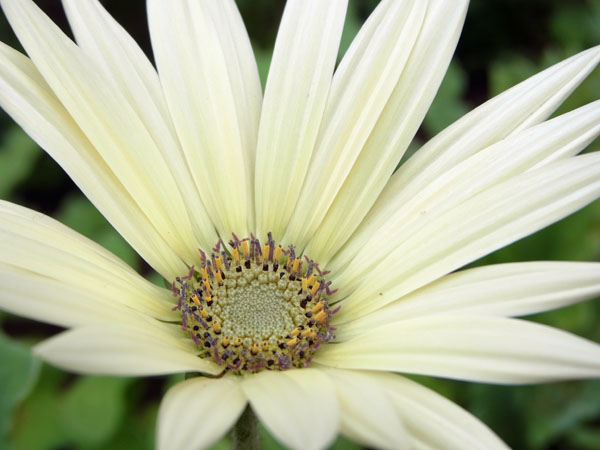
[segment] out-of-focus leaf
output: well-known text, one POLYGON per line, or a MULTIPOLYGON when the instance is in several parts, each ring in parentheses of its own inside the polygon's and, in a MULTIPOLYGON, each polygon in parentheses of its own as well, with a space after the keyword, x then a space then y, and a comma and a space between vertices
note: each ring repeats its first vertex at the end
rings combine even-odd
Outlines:
MULTIPOLYGON (((584 426, 586 422, 592 420, 600 414, 600 403, 592 400, 600 398, 600 382, 596 381, 583 382, 566 382, 532 387, 534 394, 529 400, 528 404, 523 404, 524 410, 528 406, 536 412, 529 417, 533 426, 528 427, 527 441, 532 448, 544 448, 567 439, 572 430, 579 429, 584 426)), ((596 447, 582 447, 586 448, 598 448, 596 447)))
POLYGON ((38 377, 41 365, 39 360, 32 355, 28 347, 20 343, 10 340, 0 332, 0 448, 7 446, 7 435, 12 424, 13 418, 13 414, 16 408, 24 399, 34 386, 38 377))
POLYGON ((68 442, 62 428, 59 413, 57 392, 65 377, 65 373, 43 364, 39 380, 32 393, 27 397, 15 419, 14 431, 11 435, 12 447, 16 450, 43 450, 64 448, 68 442))
POLYGON ((272 49, 264 49, 258 46, 254 46, 254 52, 257 64, 258 71, 262 86, 264 92, 268 76, 268 74, 272 58, 272 49))
POLYGON ((429 136, 433 136, 464 115, 469 109, 462 99, 466 86, 466 75, 461 67, 456 62, 452 62, 449 67, 435 98, 423 122, 423 127, 429 136))
POLYGON ((126 387, 131 383, 132 379, 128 378, 87 376, 78 378, 74 385, 62 396, 60 403, 60 413, 62 426, 68 439, 79 448, 98 448, 111 439, 119 429, 123 419, 126 408, 124 395, 126 387))
POLYGON ((358 16, 358 6, 357 2, 349 2, 345 21, 342 33, 338 55, 338 62, 346 52, 351 43, 358 32, 362 24, 361 20, 358 16))
POLYGON ((73 194, 66 198, 62 205, 60 210, 56 216, 59 221, 95 241, 122 259, 132 267, 137 269, 138 263, 138 257, 136 253, 129 245, 112 227, 97 209, 82 194, 73 194))
POLYGON ((30 174, 38 157, 41 153, 36 143, 18 127, 14 126, 6 131, 0 145, 0 198, 6 198, 17 184, 27 178, 30 174))
POLYGON ((354 443, 343 436, 338 436, 338 437, 329 448, 331 450, 360 450, 362 447, 354 443))
POLYGON ((129 412, 120 428, 119 432, 112 440, 101 447, 113 450, 153 450, 155 447, 155 432, 156 420, 158 412, 158 405, 153 404, 141 410, 134 410, 129 412))
POLYGON ((522 55, 516 55, 493 63, 490 68, 489 85, 490 97, 495 96, 537 73, 541 68, 530 59, 522 55))

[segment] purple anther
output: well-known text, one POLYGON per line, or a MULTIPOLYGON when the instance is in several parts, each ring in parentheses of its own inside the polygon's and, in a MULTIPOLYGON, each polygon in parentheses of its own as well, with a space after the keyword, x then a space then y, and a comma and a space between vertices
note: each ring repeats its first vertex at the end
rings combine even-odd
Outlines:
POLYGON ((214 358, 218 364, 223 364, 223 360, 222 360, 220 355, 216 346, 213 345, 213 354, 214 358))
POLYGON ((205 263, 207 259, 206 257, 206 253, 201 249, 198 249, 199 253, 200 251, 201 258, 201 262, 205 263))
POLYGON ((290 259, 294 259, 296 258, 295 251, 295 247, 292 245, 290 245, 288 246, 289 250, 290 259))
POLYGON ((254 365, 248 366, 248 370, 254 371, 258 370, 263 367, 265 366, 265 361, 263 360, 254 365))
POLYGON ((195 344, 196 345, 200 347, 202 346, 202 343, 196 334, 197 333, 190 332, 190 336, 193 341, 195 344))
POLYGON ((223 261, 224 264, 227 270, 230 270, 230 260, 228 259, 226 254, 225 251, 222 251, 221 254, 223 261))
POLYGON ((220 237, 215 246, 212 250, 214 250, 212 251, 219 254, 222 242, 221 238, 220 237))
POLYGON ((187 280, 189 279, 193 279, 192 278, 194 274, 194 266, 193 264, 190 268, 188 275, 187 275, 181 278, 187 280))
POLYGON ((182 314, 182 330, 187 330, 187 311, 183 311, 182 314))
POLYGON ((227 368, 231 370, 238 370, 240 367, 242 363, 242 360, 240 359, 239 358, 237 362, 235 365, 231 365, 230 363, 227 364, 227 368))

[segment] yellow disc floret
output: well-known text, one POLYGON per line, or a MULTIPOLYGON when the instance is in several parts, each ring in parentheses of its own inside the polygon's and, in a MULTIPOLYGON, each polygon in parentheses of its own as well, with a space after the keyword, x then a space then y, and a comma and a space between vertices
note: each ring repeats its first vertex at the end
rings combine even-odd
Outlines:
POLYGON ((187 276, 179 278, 173 285, 173 293, 180 299, 177 307, 182 313, 182 327, 194 342, 202 349, 201 356, 212 358, 226 370, 240 372, 267 369, 283 370, 294 367, 306 367, 321 344, 332 339, 333 328, 329 324, 331 315, 336 311, 330 310, 327 299, 330 283, 326 281, 317 264, 308 258, 297 257, 293 245, 286 250, 275 244, 270 234, 263 247, 255 237, 241 240, 236 237, 229 243, 232 251, 228 252, 217 245, 209 259, 203 252, 199 268, 192 268, 187 276))

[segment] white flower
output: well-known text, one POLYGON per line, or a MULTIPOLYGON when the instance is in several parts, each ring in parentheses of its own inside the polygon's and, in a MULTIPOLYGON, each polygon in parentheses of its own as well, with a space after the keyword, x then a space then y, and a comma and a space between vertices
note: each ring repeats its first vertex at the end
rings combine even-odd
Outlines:
POLYGON ((437 394, 391 371, 509 384, 600 376, 600 346, 573 335, 512 317, 557 308, 600 294, 600 264, 552 262, 505 264, 451 272, 561 218, 600 197, 600 154, 592 153, 575 157, 600 132, 600 101, 550 120, 546 119, 600 60, 600 48, 590 49, 552 67, 487 102, 436 136, 392 174, 430 105, 453 53, 467 8, 467 1, 382 0, 333 74, 346 6, 346 1, 288 0, 263 96, 249 40, 233 1, 148 1, 148 17, 158 74, 131 37, 95 1, 63 0, 78 46, 68 38, 29 0, 1 0, 0 3, 31 60, 5 45, 0 45, 0 104, 49 153, 61 164, 85 194, 148 263, 169 282, 186 276, 193 265, 192 280, 175 282, 176 295, 182 295, 180 310, 170 291, 149 283, 106 250, 47 217, 7 202, 0 202, 0 306, 9 311, 70 329, 38 345, 33 351, 52 364, 81 373, 159 375, 187 371, 223 377, 198 377, 176 385, 164 398, 158 424, 158 448, 194 449, 212 444, 234 424, 248 402, 277 439, 291 448, 323 448, 341 431, 355 441, 379 448, 504 448, 506 446, 481 422, 437 394), (290 287, 280 295, 262 293, 279 285, 266 276, 238 295, 228 283, 239 260, 271 274, 277 264, 288 265, 281 278, 304 295, 311 291, 312 326, 290 287), (269 237, 296 248, 296 257, 309 254, 329 275, 311 278, 306 263, 295 268, 293 256, 271 256, 276 244, 269 237), (218 239, 256 236, 268 244, 262 256, 234 238, 227 251, 203 262, 198 248, 210 253, 218 239), (274 307, 289 290, 290 319, 296 327, 283 337, 275 333, 288 319, 279 319, 282 308, 274 307), (253 295, 261 307, 249 312, 235 307, 253 295), (309 366, 290 370, 262 370, 274 354, 273 367, 309 366), (195 304, 224 323, 191 312, 195 304), (220 359, 227 353, 242 359, 237 365, 220 359), (224 351, 240 337, 237 353, 224 351), (206 335, 195 335, 192 326, 205 327, 206 335), (337 291, 327 293, 327 279, 337 291), (331 324, 338 328, 331 341, 331 324))

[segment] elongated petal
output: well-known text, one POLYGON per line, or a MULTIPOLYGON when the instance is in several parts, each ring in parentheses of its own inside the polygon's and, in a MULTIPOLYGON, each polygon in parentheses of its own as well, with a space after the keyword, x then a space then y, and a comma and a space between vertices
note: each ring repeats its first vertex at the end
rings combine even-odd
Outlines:
POLYGON ((216 233, 201 201, 186 163, 175 133, 157 73, 148 59, 129 34, 108 14, 97 0, 63 0, 63 4, 78 44, 90 58, 94 60, 105 77, 113 81, 128 103, 136 112, 156 144, 181 191, 199 243, 203 248, 210 248, 217 240, 216 233))
MULTIPOLYGON (((73 322, 66 318, 73 314, 79 317, 76 305, 86 311, 106 305, 107 309, 117 304, 122 310, 141 313, 165 320, 173 320, 176 316, 171 310, 173 303, 170 292, 143 279, 122 261, 100 246, 47 216, 7 202, 0 201, 0 263, 5 268, 0 270, 0 277, 13 287, 3 292, 2 299, 3 306, 19 314, 64 325, 73 325, 87 322, 73 322), (51 309, 55 312, 45 320, 38 307, 27 309, 26 305, 42 305, 45 312, 51 309), (17 292, 27 293, 27 298, 19 302, 17 292), (60 298, 59 292, 70 292, 71 296, 60 298), (44 291, 49 282, 55 287, 51 290, 44 291), (56 302, 43 302, 55 297, 56 302), (19 272, 19 276, 14 278, 13 271, 19 272)), ((96 320, 91 316, 86 320, 96 320)))
POLYGON ((301 369, 281 372, 264 371, 244 378, 242 387, 259 419, 280 442, 292 449, 323 449, 336 437, 340 416, 339 408, 332 383, 324 373, 317 369, 301 369))
MULTIPOLYGON (((196 1, 167 2, 160 0, 151 0, 147 5, 152 43, 162 85, 177 133, 199 192, 208 212, 222 237, 228 238, 233 231, 243 236, 248 234, 249 218, 253 213, 252 175, 250 168, 253 142, 249 142, 251 133, 245 127, 256 127, 256 123, 248 125, 243 119, 256 115, 257 111, 241 111, 243 104, 238 104, 235 96, 242 88, 233 88, 245 80, 240 62, 226 38, 220 38, 228 31, 217 28, 223 23, 215 21, 215 8, 221 7, 209 4, 222 2, 196 1)), ((253 98, 254 109, 259 105, 254 94, 243 99, 253 98)))
POLYGON ((341 295, 354 288, 364 272, 372 269, 389 249, 397 247, 422 227, 473 196, 511 177, 535 168, 539 168, 554 161, 574 155, 587 146, 600 132, 600 100, 556 118, 514 134, 468 158, 443 174, 421 191, 397 207, 382 227, 364 243, 364 247, 347 268, 340 268, 336 263, 330 268, 337 274, 339 268, 340 276, 336 281, 342 286, 341 295))
POLYGON ((295 206, 313 151, 328 95, 342 31, 347 1, 295 0, 287 2, 275 46, 267 83, 261 118, 257 151, 256 184, 257 227, 261 236, 271 230, 277 240, 281 237, 295 206))
POLYGON ((431 221, 413 234, 401 245, 397 247, 372 270, 365 283, 360 286, 345 300, 337 319, 341 323, 371 312, 412 291, 460 267, 558 220, 579 209, 600 196, 600 152, 570 158, 518 175, 475 196, 431 221), (370 297, 374 300, 365 303, 370 297))
POLYGON ((371 330, 343 343, 326 345, 315 356, 315 362, 339 368, 395 371, 485 382, 510 384, 531 383, 580 378, 591 378, 600 376, 600 346, 594 343, 560 330, 522 320, 481 316, 435 315, 387 325, 371 330))
MULTIPOLYGON (((122 298, 112 297, 103 293, 101 283, 86 289, 45 277, 14 266, 9 264, 0 263, 0 282, 2 286, 0 293, 0 306, 6 311, 40 321, 54 324, 65 327, 95 324, 143 324, 149 318, 128 305, 122 303, 122 298)), ((129 297, 125 291, 123 298, 129 297)))
POLYGON ((142 121, 114 84, 102 77, 94 62, 90 59, 31 1, 2 0, 1 4, 16 34, 46 81, 125 188, 132 196, 166 242, 183 258, 190 264, 196 257, 196 241, 181 193, 163 157, 142 121))
POLYGON ((181 260, 165 242, 136 203, 97 152, 55 96, 29 59, 0 42, 0 102, 2 106, 30 136, 52 156, 70 175, 79 187, 111 223, 149 264, 169 280, 186 271, 185 265, 181 260))
POLYGON ((331 378, 340 403, 342 432, 351 439, 365 446, 386 449, 410 449, 410 440, 401 418, 390 399, 388 393, 383 390, 381 385, 376 378, 367 373, 352 371, 328 369, 324 372, 331 378))
POLYGON ((368 376, 371 383, 382 387, 397 412, 401 417, 415 446, 444 450, 461 450, 466 448, 484 450, 500 449, 507 450, 508 448, 489 428, 475 417, 444 397, 425 387, 406 378, 397 375, 371 372, 362 372, 363 376, 368 376))
POLYGON ((452 314, 504 316, 518 316, 541 312, 562 307, 600 296, 600 263, 558 262, 527 262, 486 266, 457 272, 444 277, 437 281, 401 298, 384 308, 338 327, 336 337, 342 341, 358 335, 378 326, 423 316, 438 314, 452 314))
POLYGON ((378 7, 361 30, 337 69, 332 83, 331 90, 323 118, 323 123, 317 139, 316 148, 296 207, 284 236, 284 241, 295 243, 301 250, 316 230, 360 153, 392 93, 405 66, 422 25, 427 5, 427 1, 399 0, 392 1, 384 0, 378 7))
POLYGON ((336 257, 335 263, 337 267, 345 267, 348 263, 374 234, 386 223, 388 219, 399 207, 421 191, 453 167, 479 151, 503 139, 512 133, 528 128, 546 119, 587 75, 593 70, 600 60, 600 46, 580 53, 545 70, 488 101, 459 120, 438 135, 420 149, 394 174, 372 209, 355 233, 336 257))
POLYGON ((218 379, 200 377, 189 379, 176 385, 169 390, 161 402, 157 424, 157 450, 190 450, 207 448, 226 433, 236 421, 242 412, 246 404, 246 397, 240 388, 238 378, 231 376, 218 379))
POLYGON ((417 130, 438 89, 455 48, 463 24, 468 2, 462 1, 449 3, 443 0, 429 1, 423 24, 410 56, 388 101, 358 158, 328 211, 316 234, 311 240, 306 252, 322 264, 326 264, 350 236, 370 209, 397 165, 417 130))
POLYGON ((188 339, 176 337, 161 324, 149 322, 147 326, 124 326, 115 325, 89 326, 72 329, 46 340, 34 347, 34 353, 43 359, 66 370, 84 374, 97 374, 139 376, 158 375, 185 372, 202 372, 217 375, 223 370, 212 361, 200 358, 195 354, 196 349, 193 343, 188 339))

